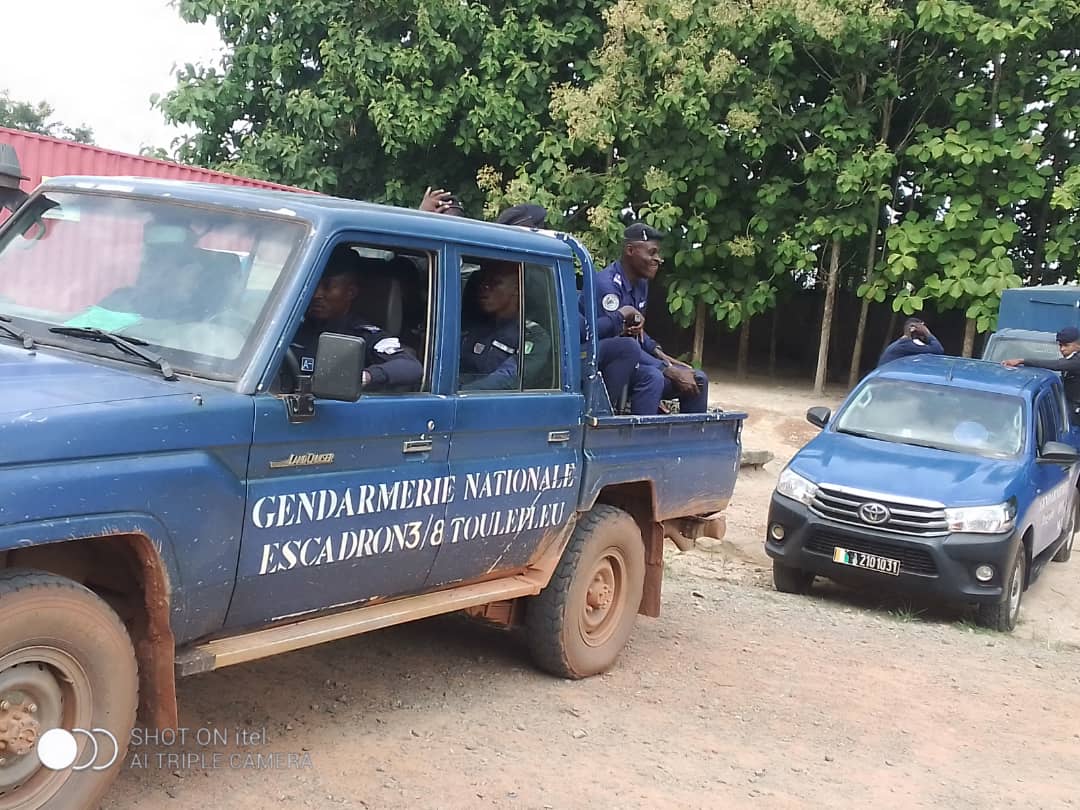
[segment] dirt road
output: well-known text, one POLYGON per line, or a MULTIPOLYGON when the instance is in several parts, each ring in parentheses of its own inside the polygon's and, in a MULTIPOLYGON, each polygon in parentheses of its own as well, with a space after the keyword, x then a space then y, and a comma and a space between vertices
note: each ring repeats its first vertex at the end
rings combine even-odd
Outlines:
MULTIPOLYGON (((871 601, 825 587, 806 599, 772 593, 760 544, 763 510, 780 464, 743 476, 730 511, 728 537, 683 554, 669 549, 662 618, 642 620, 615 670, 585 682, 567 682, 535 672, 516 637, 445 617, 184 680, 180 685, 181 723, 189 730, 186 744, 133 747, 128 769, 103 806, 110 810, 240 808, 703 807, 1060 807, 1080 801, 1080 652, 1070 643, 1039 637, 1041 598, 1029 598, 1023 634, 1007 637, 976 631, 958 613, 871 601)), ((801 417, 809 398, 800 391, 750 386, 722 393, 753 412, 745 443, 787 456, 812 433, 801 417)), ((1067 603, 1080 577, 1080 565, 1065 565, 1047 582, 1067 603)), ((1055 629, 1075 621, 1051 610, 1055 629)))

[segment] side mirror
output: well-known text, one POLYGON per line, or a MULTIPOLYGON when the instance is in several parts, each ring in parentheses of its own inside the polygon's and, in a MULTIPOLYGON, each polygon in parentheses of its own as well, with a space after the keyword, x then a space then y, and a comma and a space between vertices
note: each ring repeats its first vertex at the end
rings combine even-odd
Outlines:
POLYGON ((339 401, 354 402, 360 398, 366 354, 366 341, 360 337, 331 333, 320 334, 316 355, 315 369, 311 381, 311 392, 316 398, 339 401))
POLYGON ((1038 455, 1038 461, 1048 463, 1070 464, 1080 461, 1080 451, 1070 445, 1060 442, 1056 442, 1051 441, 1045 443, 1038 455))
POLYGON ((815 406, 807 410, 806 417, 808 422, 820 428, 824 428, 828 423, 831 417, 831 412, 829 408, 822 406, 815 406))

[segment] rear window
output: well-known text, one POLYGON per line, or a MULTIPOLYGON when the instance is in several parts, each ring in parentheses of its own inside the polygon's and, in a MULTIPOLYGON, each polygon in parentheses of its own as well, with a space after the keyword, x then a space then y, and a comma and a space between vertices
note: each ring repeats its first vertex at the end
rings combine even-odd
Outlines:
POLYGON ((998 458, 1010 458, 1019 454, 1024 444, 1024 402, 1018 397, 971 390, 948 386, 886 379, 868 381, 845 407, 836 423, 836 431, 894 443, 915 445, 955 452, 998 458))
POLYGON ((1052 339, 1045 341, 1022 338, 1000 337, 995 336, 989 343, 983 355, 983 359, 998 362, 1009 359, 1059 360, 1061 356, 1056 342, 1052 339))

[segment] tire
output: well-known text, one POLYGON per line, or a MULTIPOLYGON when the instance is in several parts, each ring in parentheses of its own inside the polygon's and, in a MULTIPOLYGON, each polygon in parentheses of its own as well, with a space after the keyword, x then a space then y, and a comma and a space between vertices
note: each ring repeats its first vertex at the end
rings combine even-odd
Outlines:
POLYGON ((138 669, 130 638, 118 616, 103 600, 82 585, 55 575, 22 570, 0 572, 0 696, 0 740, 7 742, 0 771, 0 810, 88 810, 99 806, 100 800, 124 766, 138 701, 138 669), (78 746, 75 761, 57 771, 40 764, 38 742, 46 731, 58 729, 86 729, 73 737, 78 746), (115 738, 115 751, 108 736, 115 738))
POLYGON ((1052 558, 1053 562, 1067 562, 1071 557, 1075 535, 1080 523, 1080 494, 1074 498, 1071 520, 1065 541, 1052 558))
POLYGON ((815 575, 797 568, 787 566, 773 559, 773 581, 775 590, 782 593, 799 594, 805 594, 809 592, 814 581, 815 575))
POLYGON ((645 550, 641 532, 631 516, 624 511, 607 505, 598 505, 582 518, 576 527, 548 586, 527 602, 525 624, 530 651, 537 666, 558 677, 578 679, 604 672, 613 665, 631 634, 642 598, 645 572, 645 550))
POLYGON ((1021 544, 1016 553, 1004 589, 1004 597, 1001 602, 990 604, 979 604, 976 619, 981 626, 1001 632, 1010 632, 1015 628, 1019 615, 1022 598, 1025 589, 1026 559, 1024 546, 1021 544))

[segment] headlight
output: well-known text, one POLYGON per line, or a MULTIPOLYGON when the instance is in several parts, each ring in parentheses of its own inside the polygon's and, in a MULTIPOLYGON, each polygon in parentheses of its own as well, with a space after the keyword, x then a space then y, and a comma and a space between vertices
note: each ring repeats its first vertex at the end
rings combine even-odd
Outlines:
POLYGON ((818 487, 814 484, 786 467, 781 473, 776 488, 777 493, 805 505, 809 506, 818 492, 818 487))
POLYGON ((1013 530, 1016 513, 1015 506, 1010 502, 995 505, 971 507, 948 508, 944 511, 950 532, 964 533, 997 534, 1013 530))

